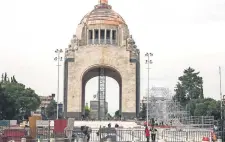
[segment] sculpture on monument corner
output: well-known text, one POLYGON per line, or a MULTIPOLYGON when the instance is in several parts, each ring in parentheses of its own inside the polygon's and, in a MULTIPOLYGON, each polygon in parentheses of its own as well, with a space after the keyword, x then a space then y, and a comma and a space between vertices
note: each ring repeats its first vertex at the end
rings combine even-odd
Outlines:
POLYGON ((132 37, 132 35, 130 35, 127 39, 127 49, 130 50, 132 49, 134 44, 135 44, 135 42, 132 37))
POLYGON ((137 46, 135 45, 135 41, 133 39, 131 34, 127 39, 127 50, 130 51, 130 59, 136 59, 137 57, 137 46))
POLYGON ((79 45, 79 40, 76 35, 73 35, 73 37, 71 41, 71 44, 74 49, 77 50, 79 45))

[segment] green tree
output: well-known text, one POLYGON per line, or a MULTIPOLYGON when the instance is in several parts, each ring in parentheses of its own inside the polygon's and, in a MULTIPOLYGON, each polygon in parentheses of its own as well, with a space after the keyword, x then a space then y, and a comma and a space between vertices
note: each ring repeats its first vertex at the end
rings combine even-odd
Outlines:
POLYGON ((106 116, 108 120, 111 120, 112 118, 111 114, 107 113, 106 116))
MULTIPOLYGON (((30 88, 26 88, 25 85, 22 84, 17 82, 14 76, 11 81, 9 79, 6 72, 2 77, 3 79, 2 83, 1 81, 1 86, 2 88, 0 92, 5 98, 4 103, 0 103, 0 111, 1 113, 6 115, 1 115, 6 119, 20 119, 18 120, 24 119, 24 115, 29 116, 31 111, 35 111, 39 106, 40 104, 40 100, 39 96, 35 93, 35 91, 30 88), (7 107, 7 109, 4 108, 7 107)), ((3 97, 0 97, 2 101, 2 99, 3 97)))
POLYGON ((87 118, 90 116, 90 109, 87 104, 85 107, 85 112, 84 117, 87 118))
POLYGON ((121 117, 120 111, 118 110, 117 110, 114 115, 114 117, 119 118, 121 117))
POLYGON ((142 107, 140 112, 140 116, 139 114, 140 118, 141 118, 145 120, 146 119, 146 115, 147 107, 145 103, 142 103, 142 107))
POLYGON ((57 104, 55 100, 52 100, 49 104, 46 109, 46 114, 49 119, 55 119, 57 114, 57 104))
POLYGON ((189 112, 190 112, 191 116, 214 116, 215 121, 216 120, 220 119, 220 101, 217 101, 211 98, 206 98, 204 99, 200 99, 190 100, 187 105, 186 107, 189 112))
POLYGON ((14 116, 16 113, 16 109, 13 107, 11 106, 14 106, 14 102, 13 101, 10 97, 9 95, 2 86, 2 83, 0 83, 0 99, 1 97, 0 102, 0 120, 7 120, 13 118, 14 118, 14 116))
POLYGON ((200 72, 194 72, 196 71, 192 68, 190 67, 186 69, 185 69, 183 73, 183 76, 181 76, 178 78, 179 80, 175 88, 175 97, 174 95, 173 99, 179 101, 184 107, 188 102, 189 101, 195 99, 202 99, 204 98, 203 89, 203 79, 199 75, 200 72))

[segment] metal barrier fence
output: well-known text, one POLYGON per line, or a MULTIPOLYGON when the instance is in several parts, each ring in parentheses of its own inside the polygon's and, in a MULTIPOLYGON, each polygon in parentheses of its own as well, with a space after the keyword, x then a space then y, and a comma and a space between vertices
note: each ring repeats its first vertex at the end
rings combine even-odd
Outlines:
MULTIPOLYGON (((48 141, 51 139, 53 139, 57 141, 64 141, 62 142, 73 140, 71 141, 77 140, 81 138, 83 139, 87 138, 82 131, 78 130, 74 130, 69 132, 70 134, 71 132, 71 138, 67 138, 68 131, 66 132, 59 133, 55 132, 54 131, 53 129, 41 128, 36 128, 35 132, 30 129, 17 129, 19 130, 11 129, 5 129, 1 135, 0 133, 0 142, 7 142, 11 140, 13 140, 16 142, 21 142, 21 138, 26 138, 26 142, 34 142, 32 141, 43 142, 48 141), (35 137, 32 137, 32 133, 35 133, 35 137)), ((100 142, 104 141, 109 138, 113 141, 120 142, 129 142, 134 141, 138 139, 138 141, 146 141, 145 133, 143 129, 117 129, 113 128, 109 129, 105 128, 107 129, 92 129, 90 132, 90 142, 100 142)))
POLYGON ((162 139, 166 140, 168 142, 184 142, 188 141, 197 142, 202 142, 202 138, 205 137, 207 137, 212 138, 211 133, 211 131, 207 130, 199 130, 195 129, 197 130, 189 130, 185 131, 179 130, 166 130, 162 131, 162 139))
MULTIPOLYGON (((60 132, 56 132, 52 129, 44 128, 38 128, 34 131, 30 129, 5 129, 1 135, 0 133, 0 142, 7 142, 11 140, 13 140, 16 142, 21 142, 21 138, 26 138, 26 142, 35 142, 33 141, 42 142, 47 142, 53 139, 57 141, 57 142, 78 141, 82 138, 84 142, 86 141, 83 139, 87 139, 87 136, 79 129, 75 129, 71 131, 60 132), (35 138, 33 135, 31 134, 35 134, 35 138), (67 137, 70 135, 72 137, 67 137)), ((114 142, 130 142, 134 141, 145 142, 146 140, 144 129, 133 129, 111 128, 104 128, 98 129, 100 128, 96 129, 92 129, 90 132, 90 138, 89 142, 102 142, 109 138, 114 142)), ((211 137, 211 135, 210 131, 201 129, 185 130, 167 129, 169 130, 162 129, 158 129, 158 132, 156 136, 156 140, 163 139, 167 141, 168 142, 187 142, 185 141, 201 142, 203 137, 211 137)))

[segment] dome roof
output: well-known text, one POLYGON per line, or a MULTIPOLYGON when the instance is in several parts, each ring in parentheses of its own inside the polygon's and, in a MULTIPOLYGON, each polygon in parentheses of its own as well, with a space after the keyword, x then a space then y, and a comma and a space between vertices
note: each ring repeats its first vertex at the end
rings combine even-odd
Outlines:
POLYGON ((81 24, 84 23, 88 25, 103 24, 113 25, 117 25, 126 24, 122 17, 119 14, 112 10, 112 7, 109 5, 107 0, 100 0, 99 4, 95 6, 94 10, 93 10, 84 16, 85 17, 81 20, 81 24))

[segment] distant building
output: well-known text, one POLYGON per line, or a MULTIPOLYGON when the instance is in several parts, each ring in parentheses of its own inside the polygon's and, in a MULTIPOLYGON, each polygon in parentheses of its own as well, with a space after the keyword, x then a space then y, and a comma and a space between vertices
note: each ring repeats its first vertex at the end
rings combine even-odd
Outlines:
POLYGON ((33 115, 40 115, 43 109, 44 111, 53 99, 54 101, 55 95, 56 94, 53 94, 49 96, 39 96, 40 98, 41 103, 38 109, 34 112, 33 111, 33 115))
MULTIPOLYGON (((91 101, 90 102, 90 107, 91 113, 90 114, 92 119, 98 119, 98 110, 99 112, 98 105, 98 100, 93 100, 91 101)), ((105 102, 105 108, 107 114, 108 112, 108 102, 105 102)))

